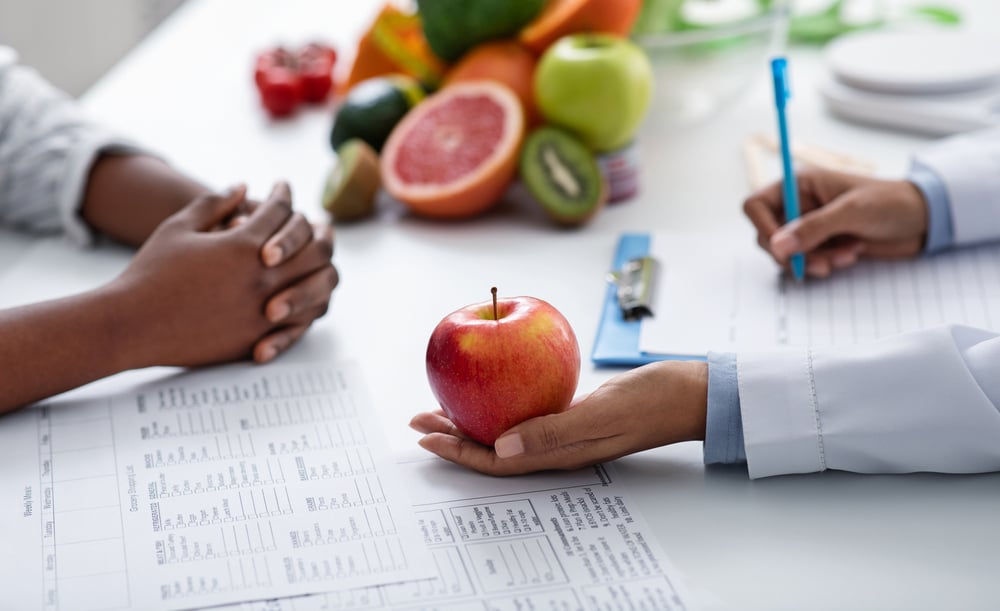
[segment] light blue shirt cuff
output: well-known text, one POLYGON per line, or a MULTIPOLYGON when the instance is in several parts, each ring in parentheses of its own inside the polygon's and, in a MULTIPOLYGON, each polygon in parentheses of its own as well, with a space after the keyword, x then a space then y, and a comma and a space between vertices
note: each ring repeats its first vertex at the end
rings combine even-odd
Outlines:
POLYGON ((736 355, 732 353, 713 353, 708 354, 708 398, 704 452, 704 464, 721 464, 746 463, 746 458, 737 377, 737 368, 736 355))
POLYGON ((927 204, 928 210, 928 231, 923 254, 932 254, 950 248, 954 245, 954 236, 949 197, 944 183, 937 174, 919 162, 914 162, 907 179, 920 190, 927 204))

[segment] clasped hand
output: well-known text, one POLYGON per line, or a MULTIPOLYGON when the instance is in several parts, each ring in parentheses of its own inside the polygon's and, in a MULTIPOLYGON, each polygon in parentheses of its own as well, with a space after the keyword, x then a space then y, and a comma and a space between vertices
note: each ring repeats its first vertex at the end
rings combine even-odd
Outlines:
POLYGON ((258 204, 246 200, 245 188, 239 186, 222 195, 204 195, 164 221, 142 246, 127 269, 107 288, 118 296, 121 335, 114 342, 126 367, 169 365, 191 367, 252 357, 260 363, 270 360, 297 340, 313 322, 327 311, 331 294, 339 279, 331 260, 333 249, 333 231, 328 225, 313 227, 301 214, 293 212, 288 186, 279 182, 265 202, 258 204))

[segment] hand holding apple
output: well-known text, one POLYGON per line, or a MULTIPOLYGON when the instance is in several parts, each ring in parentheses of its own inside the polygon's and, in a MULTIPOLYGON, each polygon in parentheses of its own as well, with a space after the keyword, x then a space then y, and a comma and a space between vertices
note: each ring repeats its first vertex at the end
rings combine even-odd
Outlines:
POLYGON ((490 475, 503 476, 555 469, 568 470, 614 459, 635 452, 683 441, 705 440, 708 368, 706 363, 691 361, 663 361, 641 367, 618 375, 590 394, 576 399, 571 408, 562 412, 525 421, 506 432, 489 448, 457 435, 453 423, 440 413, 421 413, 412 418, 410 427, 426 435, 419 442, 421 446, 447 460, 490 475))
POLYGON ((531 297, 498 298, 493 287, 493 300, 464 307, 446 316, 434 329, 426 353, 427 374, 431 387, 445 414, 463 434, 482 444, 491 445, 501 433, 530 418, 560 412, 570 405, 577 386, 580 368, 580 351, 575 335, 563 315, 547 302, 531 297))
POLYGON ((653 77, 649 60, 641 48, 624 38, 607 34, 576 34, 561 38, 542 55, 535 73, 535 94, 539 109, 547 121, 577 134, 593 151, 604 152, 621 148, 631 140, 645 114, 651 98, 653 77))

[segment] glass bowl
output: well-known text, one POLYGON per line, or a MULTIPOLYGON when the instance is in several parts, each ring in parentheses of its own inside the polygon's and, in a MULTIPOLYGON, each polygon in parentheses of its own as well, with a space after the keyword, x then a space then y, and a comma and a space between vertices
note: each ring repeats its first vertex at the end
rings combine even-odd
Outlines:
POLYGON ((633 35, 633 39, 648 54, 654 74, 654 91, 646 122, 647 127, 693 124, 707 119, 740 97, 756 79, 767 76, 769 59, 782 52, 786 41, 788 17, 787 6, 779 5, 746 19, 699 29, 633 35))

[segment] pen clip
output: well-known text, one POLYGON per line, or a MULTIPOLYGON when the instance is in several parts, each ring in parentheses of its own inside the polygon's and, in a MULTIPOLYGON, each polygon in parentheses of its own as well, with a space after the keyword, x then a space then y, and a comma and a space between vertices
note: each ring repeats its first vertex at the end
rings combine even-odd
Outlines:
POLYGON ((780 108, 784 107, 785 103, 791 96, 791 91, 788 78, 787 61, 784 57, 773 58, 771 64, 774 88, 775 102, 780 108))

